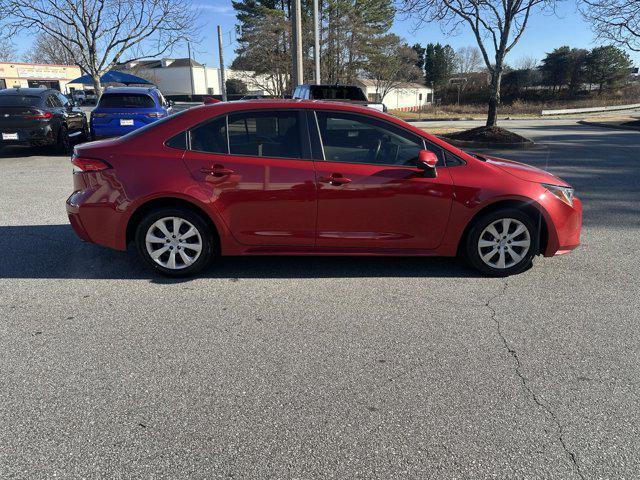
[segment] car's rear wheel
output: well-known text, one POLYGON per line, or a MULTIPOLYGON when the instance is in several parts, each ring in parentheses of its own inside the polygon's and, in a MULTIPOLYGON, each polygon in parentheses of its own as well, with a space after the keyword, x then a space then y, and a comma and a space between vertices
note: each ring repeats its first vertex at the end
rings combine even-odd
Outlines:
POLYGON ((190 276, 200 271, 209 265, 214 255, 214 236, 206 222, 200 215, 186 208, 175 207, 159 209, 146 215, 139 224, 136 231, 136 242, 139 253, 151 268, 164 275, 176 277, 190 276))
POLYGON ((71 148, 71 143, 67 128, 67 127, 63 125, 59 127, 56 145, 57 152, 61 154, 68 154, 71 148))
POLYGON ((466 256, 471 265, 482 272, 494 276, 507 276, 519 273, 530 268, 534 256, 538 253, 539 235, 536 222, 525 212, 515 209, 501 209, 482 216, 475 221, 468 234, 466 244, 466 256))
POLYGON ((81 137, 83 142, 86 142, 91 140, 91 134, 90 134, 88 122, 84 122, 81 137))

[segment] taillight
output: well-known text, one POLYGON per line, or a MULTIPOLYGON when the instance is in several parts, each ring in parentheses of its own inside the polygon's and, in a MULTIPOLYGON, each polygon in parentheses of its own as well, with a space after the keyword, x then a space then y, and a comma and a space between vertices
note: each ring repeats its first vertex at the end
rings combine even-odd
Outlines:
POLYGON ((164 116, 164 113, 159 113, 155 112, 153 113, 147 113, 146 116, 148 117, 155 118, 159 118, 164 116))
POLYGON ((25 118, 30 119, 43 120, 47 119, 51 119, 54 115, 50 112, 45 112, 37 111, 33 113, 25 115, 25 118))
POLYGON ((71 162, 74 166, 73 171, 74 173, 78 173, 95 172, 105 170, 111 168, 109 164, 101 160, 92 158, 81 157, 73 155, 71 162))

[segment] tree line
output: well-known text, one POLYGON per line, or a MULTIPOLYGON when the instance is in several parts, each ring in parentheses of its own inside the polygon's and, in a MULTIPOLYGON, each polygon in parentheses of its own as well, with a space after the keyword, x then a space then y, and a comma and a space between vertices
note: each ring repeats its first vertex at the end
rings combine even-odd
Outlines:
MULTIPOLYGON (((600 94, 619 87, 629 79, 632 63, 628 54, 620 48, 612 45, 591 48, 591 50, 562 46, 551 51, 538 63, 534 58, 521 58, 514 67, 505 64, 501 85, 508 100, 512 101, 523 97, 526 91, 529 98, 544 97, 549 91, 557 97, 571 98, 586 90, 595 90, 600 94)), ((438 43, 422 46, 416 43, 412 48, 417 56, 416 67, 421 70, 425 84, 434 88, 440 99, 450 102, 459 100, 455 94, 460 90, 466 94, 467 100, 482 101, 482 95, 487 93, 490 77, 480 58, 480 53, 476 47, 464 47, 455 51, 450 45, 442 45, 438 43)))
MULTIPOLYGON (((469 31, 477 41, 471 54, 484 65, 488 86, 486 90, 488 126, 496 125, 503 84, 511 85, 529 81, 527 72, 514 72, 507 61, 510 52, 524 36, 531 18, 545 11, 552 12, 558 0, 390 0, 320 0, 320 32, 323 81, 351 83, 359 74, 374 79, 381 95, 404 82, 420 79, 435 86, 440 83, 438 69, 443 56, 451 60, 451 51, 442 46, 429 52, 427 44, 422 61, 420 50, 409 46, 403 39, 390 32, 397 10, 413 19, 415 30, 412 35, 427 33, 437 22, 445 31, 469 31)), ((54 46, 93 78, 96 91, 101 91, 100 76, 121 61, 168 55, 175 46, 199 39, 199 8, 190 0, 0 0, 0 35, 7 40, 22 31, 40 39, 44 48, 54 46)), ((579 0, 579 9, 599 40, 607 46, 584 53, 579 51, 559 52, 573 68, 572 73, 555 72, 543 62, 542 69, 530 69, 535 76, 540 70, 557 91, 575 89, 582 74, 602 92, 616 84, 619 75, 611 75, 611 64, 617 64, 616 71, 621 73, 626 62, 619 49, 640 51, 640 2, 636 0, 579 0)), ((269 78, 269 87, 278 95, 290 94, 291 46, 290 0, 232 0, 238 22, 239 44, 233 68, 250 70, 269 78)), ((312 75, 312 0, 302 0, 304 69, 307 79, 312 75)), ((5 41, 0 50, 11 48, 5 41)))

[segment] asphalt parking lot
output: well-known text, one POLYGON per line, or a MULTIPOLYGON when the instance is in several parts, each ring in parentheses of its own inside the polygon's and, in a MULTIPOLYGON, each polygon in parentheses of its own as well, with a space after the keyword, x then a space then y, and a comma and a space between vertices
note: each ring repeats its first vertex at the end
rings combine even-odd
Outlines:
POLYGON ((120 253, 78 241, 65 217, 64 201, 72 190, 70 160, 35 149, 10 148, 0 154, 0 406, 0 478, 383 478, 637 478, 640 471, 640 235, 640 133, 583 126, 572 120, 504 121, 503 125, 538 142, 536 149, 498 153, 545 168, 571 182, 585 205, 583 247, 569 255, 536 261, 532 270, 506 280, 482 278, 456 260, 391 258, 229 258, 197 279, 179 282, 154 276, 141 267, 134 252, 120 253))

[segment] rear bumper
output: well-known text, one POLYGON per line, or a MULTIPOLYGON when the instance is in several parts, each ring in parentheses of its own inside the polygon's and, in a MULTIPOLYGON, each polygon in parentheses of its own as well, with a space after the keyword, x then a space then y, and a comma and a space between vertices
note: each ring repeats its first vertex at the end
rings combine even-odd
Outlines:
POLYGON ((94 243, 117 250, 126 250, 126 236, 122 226, 125 222, 125 213, 118 210, 116 204, 105 202, 100 189, 77 190, 66 200, 66 210, 71 225, 78 237, 84 241, 94 243))
POLYGON ((44 124, 31 127, 19 128, 4 127, 0 128, 0 145, 23 144, 55 144, 56 138, 52 128, 50 124, 44 124), (17 140, 3 140, 2 133, 17 134, 18 138, 17 140))
POLYGON ((122 127, 96 126, 92 125, 92 133, 94 138, 97 139, 116 137, 122 136, 135 130, 141 127, 137 126, 129 127, 122 127))
POLYGON ((134 123, 133 125, 120 125, 119 121, 127 118, 125 117, 118 117, 115 119, 101 117, 97 119, 91 119, 90 123, 93 134, 95 138, 119 137, 155 122, 158 118, 147 118, 143 120, 133 119, 134 123))
POLYGON ((547 257, 569 253, 580 245, 580 237, 581 233, 583 208, 582 203, 578 198, 574 198, 573 207, 566 204, 553 197, 549 199, 550 206, 546 204, 548 217, 547 219, 548 235, 548 239, 546 248, 543 255, 547 257))

